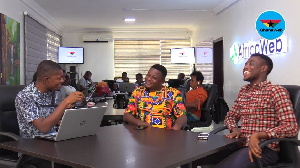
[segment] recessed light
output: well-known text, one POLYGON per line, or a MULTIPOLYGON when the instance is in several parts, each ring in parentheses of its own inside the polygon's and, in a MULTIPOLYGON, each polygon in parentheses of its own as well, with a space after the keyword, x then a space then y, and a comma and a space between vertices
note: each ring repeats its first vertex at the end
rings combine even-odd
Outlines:
POLYGON ((135 18, 125 18, 124 21, 127 22, 135 22, 135 18))

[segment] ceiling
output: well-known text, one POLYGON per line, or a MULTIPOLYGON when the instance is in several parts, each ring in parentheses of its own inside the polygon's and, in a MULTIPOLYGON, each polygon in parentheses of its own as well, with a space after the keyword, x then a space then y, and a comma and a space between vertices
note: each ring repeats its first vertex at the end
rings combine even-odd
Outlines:
POLYGON ((53 17, 55 21, 59 23, 65 29, 93 29, 102 30, 131 29, 187 29, 192 30, 198 26, 202 22, 217 14, 238 0, 34 0, 37 4, 53 17), (124 17, 132 17, 136 18, 136 23, 124 23, 124 17))

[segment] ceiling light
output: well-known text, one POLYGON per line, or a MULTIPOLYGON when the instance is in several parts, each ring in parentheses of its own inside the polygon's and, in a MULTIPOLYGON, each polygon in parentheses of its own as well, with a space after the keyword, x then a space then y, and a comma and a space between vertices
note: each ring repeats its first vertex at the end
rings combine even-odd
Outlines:
POLYGON ((125 18, 124 21, 127 22, 135 22, 135 18, 125 18))

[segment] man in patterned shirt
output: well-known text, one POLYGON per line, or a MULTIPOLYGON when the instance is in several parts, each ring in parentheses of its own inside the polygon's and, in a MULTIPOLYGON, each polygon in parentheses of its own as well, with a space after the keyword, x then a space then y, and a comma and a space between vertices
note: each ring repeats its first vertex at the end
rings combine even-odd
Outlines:
POLYGON ((48 60, 44 60, 38 65, 37 70, 37 81, 32 83, 27 86, 21 91, 18 94, 15 100, 15 104, 17 115, 20 131, 20 136, 23 138, 34 138, 38 134, 48 133, 55 131, 54 127, 58 124, 63 115, 66 108, 71 106, 73 102, 82 101, 84 95, 80 92, 73 92, 66 98, 61 102, 59 106, 55 107, 55 95, 53 94, 54 90, 59 90, 64 80, 63 72, 60 66, 56 63, 52 61, 48 60))
POLYGON ((150 69, 147 74, 145 78, 145 86, 138 87, 136 90, 134 90, 131 96, 123 118, 125 122, 126 122, 140 126, 149 126, 169 129, 180 130, 187 122, 186 111, 182 99, 180 92, 176 89, 169 87, 163 86, 167 72, 166 68, 163 66, 158 64, 154 64, 150 69))
MULTIPOLYGON (((20 131, 20 136, 23 138, 34 138, 38 134, 42 134, 46 133, 55 132, 55 126, 58 125, 63 115, 66 108, 70 108, 72 104, 78 101, 82 101, 84 95, 80 92, 73 92, 67 97, 56 107, 55 104, 55 90, 59 90, 62 85, 64 81, 64 75, 60 65, 52 61, 48 60, 44 60, 38 65, 37 70, 37 80, 31 83, 18 93, 15 100, 15 104, 17 115, 20 131)), ((23 160, 23 161, 32 165, 45 168, 51 167, 50 161, 48 161, 28 156, 23 160)), ((55 167, 66 167, 65 165, 55 164, 55 167)))
POLYGON ((259 158, 263 166, 268 166, 276 163, 278 159, 279 143, 275 142, 266 146, 262 149, 259 148, 259 142, 268 139, 274 138, 295 137, 298 131, 298 127, 294 113, 292 103, 291 103, 288 91, 283 87, 279 85, 272 85, 270 81, 267 81, 267 76, 271 71, 273 67, 273 62, 269 57, 262 54, 253 54, 246 63, 243 70, 244 80, 251 83, 242 87, 233 106, 227 115, 224 121, 231 133, 226 136, 230 138, 246 137, 246 141, 243 147, 232 154, 219 163, 216 167, 244 167, 242 168, 250 167, 254 167, 252 155, 259 158), (237 124, 240 119, 241 123, 241 128, 239 131, 237 124))

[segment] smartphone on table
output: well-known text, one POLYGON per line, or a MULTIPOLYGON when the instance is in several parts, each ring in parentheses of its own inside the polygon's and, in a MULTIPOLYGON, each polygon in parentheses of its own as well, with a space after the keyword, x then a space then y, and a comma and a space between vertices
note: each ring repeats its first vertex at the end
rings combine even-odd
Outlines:
POLYGON ((200 132, 198 136, 198 139, 201 140, 208 140, 209 133, 200 132))

